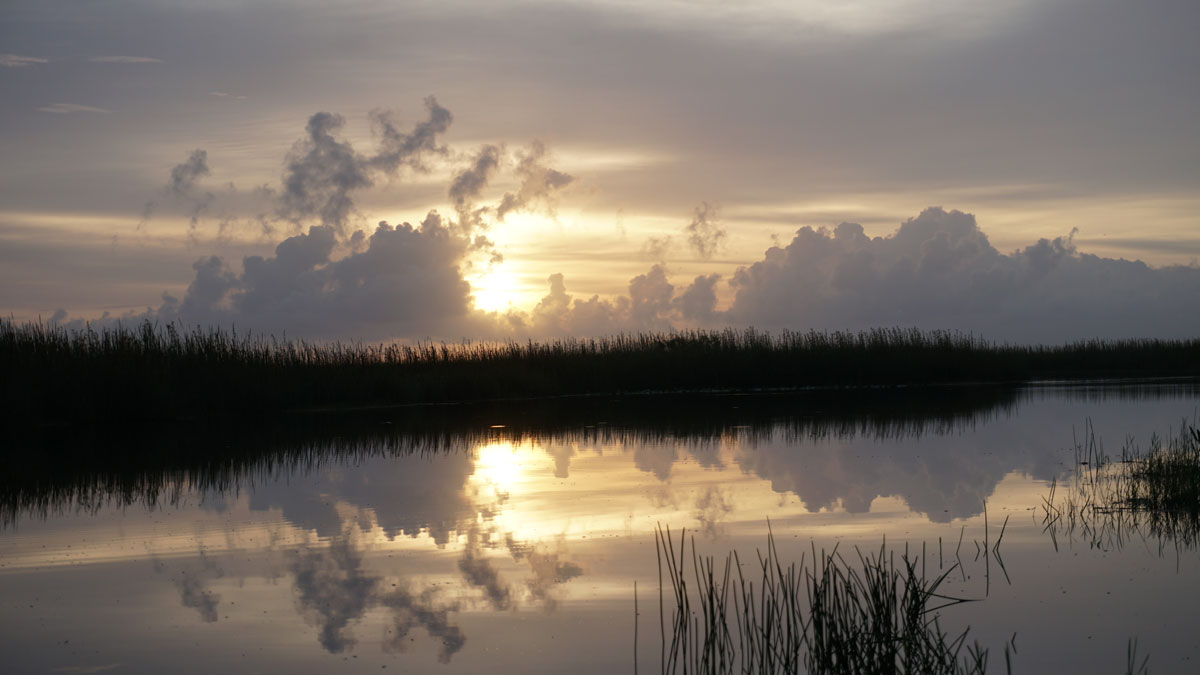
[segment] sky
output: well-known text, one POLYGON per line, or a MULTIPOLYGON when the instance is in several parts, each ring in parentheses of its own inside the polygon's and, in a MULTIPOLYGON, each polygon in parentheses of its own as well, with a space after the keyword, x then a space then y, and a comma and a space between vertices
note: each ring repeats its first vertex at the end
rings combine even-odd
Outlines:
POLYGON ((1199 47, 1200 6, 1193 2, 860 0, 848 2, 585 1, 288 2, 12 1, 0 11, 0 313, 69 325, 180 321, 317 339, 390 340, 527 339, 630 331, 754 326, 769 330, 850 330, 893 325, 974 332, 998 340, 1053 342, 1100 337, 1185 337, 1200 333, 1200 133, 1199 47))

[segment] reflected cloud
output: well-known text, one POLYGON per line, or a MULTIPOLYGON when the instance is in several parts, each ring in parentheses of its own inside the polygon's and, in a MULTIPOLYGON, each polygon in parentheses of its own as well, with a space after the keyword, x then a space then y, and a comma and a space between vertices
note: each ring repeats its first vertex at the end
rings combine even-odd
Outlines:
POLYGON ((708 486, 696 501, 694 514, 699 523, 701 532, 710 538, 715 538, 720 531, 721 523, 734 509, 731 495, 717 486, 708 486))
POLYGON ((458 567, 468 585, 483 590, 485 596, 492 607, 498 610, 508 610, 512 608, 511 592, 509 586, 501 580, 499 574, 482 552, 483 542, 478 525, 473 525, 466 531, 467 539, 462 556, 458 562, 458 567))
POLYGON ((220 595, 207 588, 209 581, 223 576, 223 572, 214 560, 202 552, 200 558, 201 566, 199 570, 182 569, 175 583, 181 594, 181 602, 184 607, 196 609, 202 620, 207 623, 216 622, 218 618, 217 609, 221 599, 220 595))
POLYGON ((411 630, 418 626, 424 629, 430 637, 440 642, 438 660, 442 663, 449 663, 453 655, 460 651, 466 643, 466 636, 459 627, 449 622, 448 613, 458 609, 458 605, 440 606, 436 604, 437 591, 428 588, 416 595, 402 588, 382 596, 380 602, 394 613, 391 628, 385 631, 383 646, 385 653, 405 653, 406 641, 411 630))
POLYGON ((347 631, 349 624, 360 620, 368 608, 380 578, 363 572, 361 555, 346 540, 334 541, 327 550, 301 550, 294 552, 289 569, 294 575, 297 607, 306 621, 318 628, 318 638, 322 646, 331 653, 340 653, 357 643, 347 631))

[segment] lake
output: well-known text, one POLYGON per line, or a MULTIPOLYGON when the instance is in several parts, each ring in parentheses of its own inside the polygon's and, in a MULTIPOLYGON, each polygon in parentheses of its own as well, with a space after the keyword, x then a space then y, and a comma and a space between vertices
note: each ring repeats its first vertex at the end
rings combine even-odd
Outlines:
POLYGON ((992 649, 992 671, 1004 673, 1003 648, 1014 648, 1013 673, 1124 672, 1131 637, 1155 673, 1200 670, 1200 553, 1191 540, 1142 531, 1104 532, 1047 521, 1052 482, 1058 501, 1075 488, 1078 445, 1092 436, 1114 457, 1129 438, 1143 446, 1196 420, 1200 389, 1195 383, 1165 383, 1050 385, 1003 389, 886 390, 676 397, 633 396, 303 416, 251 430, 127 426, 117 430, 47 429, 21 441, 28 457, 3 482, 3 527, 0 531, 0 670, 16 673, 254 673, 258 672, 611 673, 661 671, 660 581, 655 532, 661 526, 722 563, 731 550, 752 567, 770 532, 784 562, 835 550, 921 555, 925 575, 947 574, 941 593, 974 600, 940 610, 941 626, 992 649))

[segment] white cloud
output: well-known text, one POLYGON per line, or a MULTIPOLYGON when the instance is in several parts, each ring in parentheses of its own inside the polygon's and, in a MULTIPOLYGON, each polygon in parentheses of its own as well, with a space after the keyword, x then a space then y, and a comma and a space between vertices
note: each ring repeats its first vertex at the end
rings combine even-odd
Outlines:
POLYGON ((160 59, 149 57, 121 55, 115 55, 113 56, 100 56, 92 57, 89 61, 97 63, 114 63, 125 64, 148 63, 163 63, 164 61, 160 59))
POLYGON ((14 68, 21 67, 26 67, 31 65, 49 63, 48 59, 7 53, 5 54, 0 54, 0 67, 10 67, 14 68))
POLYGON ((55 103, 50 105, 38 108, 38 111, 61 114, 78 113, 82 112, 87 113, 111 113, 111 110, 96 107, 77 104, 63 103, 55 103))

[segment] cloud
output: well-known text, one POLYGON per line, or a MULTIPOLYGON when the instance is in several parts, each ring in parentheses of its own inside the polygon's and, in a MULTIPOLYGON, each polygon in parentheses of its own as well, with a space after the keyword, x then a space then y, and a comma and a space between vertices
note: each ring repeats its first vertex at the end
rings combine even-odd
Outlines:
POLYGON ((107 114, 114 111, 97 107, 77 104, 63 103, 55 103, 50 105, 38 108, 38 111, 60 114, 81 113, 98 113, 107 114))
POLYGON ((586 300, 576 299, 567 292, 564 274, 558 273, 549 276, 550 292, 540 300, 530 313, 530 323, 536 335, 598 335, 622 332, 664 330, 705 321, 719 322, 721 318, 715 311, 715 287, 720 275, 700 275, 679 294, 669 280, 666 267, 660 263, 654 265, 645 273, 636 276, 629 281, 627 294, 611 299, 602 299, 597 294, 586 300))
POLYGON ((380 148, 377 154, 370 159, 370 165, 389 173, 404 165, 416 170, 425 170, 424 158, 428 155, 448 155, 448 147, 438 144, 438 137, 447 131, 453 120, 451 112, 438 104, 435 98, 430 95, 424 102, 429 118, 416 124, 410 133, 399 132, 395 112, 384 110, 375 110, 370 113, 370 119, 381 137, 380 148))
MULTIPOLYGON (((218 618, 217 610, 220 602, 220 595, 209 589, 208 584, 211 580, 223 577, 223 572, 214 560, 208 557, 203 549, 199 552, 200 568, 180 569, 180 576, 173 581, 180 593, 181 603, 184 607, 196 609, 202 621, 208 623, 216 622, 218 618)), ((162 564, 156 564, 156 571, 162 571, 162 564)))
POLYGON ((496 211, 498 221, 503 221, 508 213, 534 209, 539 205, 550 214, 554 214, 556 194, 576 180, 573 176, 548 167, 544 163, 547 153, 545 146, 540 140, 534 140, 528 151, 520 154, 516 170, 517 175, 522 181, 516 192, 509 192, 504 195, 496 211))
POLYGON ((448 190, 448 194, 458 215, 460 227, 468 234, 475 229, 483 225, 482 218, 487 211, 487 207, 474 208, 475 203, 499 166, 501 149, 494 145, 484 145, 479 150, 469 167, 456 174, 448 190))
POLYGON ((209 623, 217 621, 217 610, 220 600, 220 596, 214 592, 206 588, 204 579, 193 574, 189 575, 185 570, 177 584, 181 594, 181 602, 184 607, 193 608, 197 610, 203 621, 209 623))
POLYGON ((120 667, 124 664, 117 661, 117 663, 89 666, 67 666, 56 668, 52 672, 64 673, 70 675, 83 675, 95 673, 106 672, 120 667))
POLYGON ((330 653, 341 653, 357 643, 346 631, 349 624, 360 619, 369 607, 379 579, 362 571, 362 558, 348 542, 343 539, 334 541, 326 551, 300 550, 293 554, 290 569, 295 576, 294 583, 298 608, 307 621, 317 627, 319 643, 330 653))
POLYGON ((685 228, 688 243, 700 259, 709 260, 718 249, 727 236, 727 232, 719 223, 717 216, 717 208, 704 201, 700 206, 695 207, 693 220, 685 228))
POLYGON ((507 610, 512 608, 511 590, 508 584, 504 583, 488 558, 482 556, 480 533, 477 525, 472 525, 467 532, 468 540, 458 564, 459 569, 468 585, 482 589, 489 603, 497 610, 507 610))
POLYGON ((438 658, 440 663, 449 663, 454 654, 462 649, 466 641, 466 636, 458 626, 451 624, 448 618, 448 612, 457 609, 456 605, 445 607, 436 605, 434 601, 436 593, 433 589, 427 589, 418 595, 404 589, 384 595, 380 600, 381 604, 391 609, 393 613, 393 626, 385 635, 383 646, 385 652, 405 652, 407 645, 407 637, 412 628, 418 626, 424 628, 428 635, 440 643, 438 658))
POLYGON ((213 91, 208 94, 215 97, 229 98, 237 100, 244 100, 248 98, 247 96, 243 95, 235 95, 227 92, 219 91, 213 91))
POLYGON ((169 297, 151 316, 155 318, 181 321, 188 325, 235 325, 293 336, 326 336, 334 333, 375 338, 438 334, 468 317, 471 309, 470 288, 458 268, 466 244, 445 226, 437 213, 432 211, 418 228, 406 223, 394 227, 382 221, 365 241, 365 249, 334 259, 338 238, 332 227, 314 226, 306 233, 293 236, 278 244, 273 257, 250 256, 243 259, 241 273, 235 272, 220 257, 212 256, 195 262, 195 277, 181 302, 169 297))
POLYGON ((993 339, 1052 342, 1100 337, 1185 337, 1200 333, 1200 269, 1192 267, 1153 268, 1141 262, 1102 258, 1077 252, 1070 235, 1047 239, 1007 255, 995 249, 970 214, 930 207, 888 236, 869 238, 860 225, 845 222, 833 230, 801 228, 788 245, 769 248, 762 260, 738 270, 731 281, 735 299, 722 317, 732 324, 772 328, 858 329, 894 325, 973 331, 993 339))
POLYGON ((131 64, 148 63, 165 63, 161 59, 149 57, 121 55, 115 55, 113 56, 97 56, 89 59, 90 62, 99 63, 131 64))
POLYGON ((710 538, 716 537, 721 528, 721 523, 733 510, 732 496, 718 487, 709 485, 697 499, 695 506, 694 515, 698 522, 700 531, 710 538))
POLYGON ((420 171, 425 168, 425 157, 430 154, 446 154, 446 148, 437 144, 438 136, 447 131, 453 116, 430 96, 425 102, 429 118, 419 123, 408 133, 399 132, 393 112, 375 110, 371 114, 371 119, 380 137, 378 152, 369 156, 358 153, 348 141, 340 141, 334 136, 344 124, 344 119, 336 114, 321 111, 311 116, 306 127, 306 135, 295 143, 285 162, 278 214, 298 224, 314 219, 342 234, 356 208, 350 194, 374 186, 375 174, 391 175, 404 165, 420 171))
POLYGON ((24 56, 10 53, 0 54, 0 67, 19 68, 26 67, 32 65, 48 63, 48 59, 36 57, 24 56))
POLYGON ((673 244, 673 238, 669 235, 658 237, 651 236, 644 242, 640 252, 642 257, 658 262, 664 261, 673 244))
POLYGON ((172 168, 168 185, 168 189, 175 194, 183 194, 189 191, 199 178, 210 175, 211 171, 207 163, 207 152, 202 149, 195 149, 189 154, 188 159, 172 168))
POLYGON ((553 595, 556 587, 582 575, 584 571, 580 565, 569 560, 565 560, 561 551, 552 552, 535 549, 523 554, 529 564, 532 575, 526 581, 526 586, 532 599, 541 603, 544 611, 553 612, 557 607, 557 598, 553 595))

